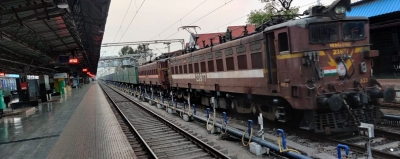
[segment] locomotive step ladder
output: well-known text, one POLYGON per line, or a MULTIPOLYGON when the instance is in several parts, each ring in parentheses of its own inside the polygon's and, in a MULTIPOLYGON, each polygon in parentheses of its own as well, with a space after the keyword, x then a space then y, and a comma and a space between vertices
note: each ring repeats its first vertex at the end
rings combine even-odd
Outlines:
POLYGON ((276 114, 275 112, 276 117, 279 122, 286 122, 286 116, 285 107, 281 106, 278 106, 276 110, 276 114))

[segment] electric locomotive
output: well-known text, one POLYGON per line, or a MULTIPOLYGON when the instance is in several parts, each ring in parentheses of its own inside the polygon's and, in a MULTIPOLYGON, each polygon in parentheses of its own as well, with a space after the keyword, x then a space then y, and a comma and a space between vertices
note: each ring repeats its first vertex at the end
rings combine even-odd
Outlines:
POLYGON ((203 105, 229 110, 237 115, 249 113, 256 115, 262 112, 264 119, 295 124, 301 128, 319 133, 355 131, 360 123, 374 123, 382 114, 379 108, 378 100, 383 98, 387 103, 395 99, 395 92, 393 88, 382 88, 378 82, 373 77, 373 58, 379 55, 378 50, 370 50, 369 23, 367 17, 352 17, 346 16, 346 12, 351 10, 350 0, 337 0, 329 6, 315 6, 308 17, 288 20, 283 17, 271 20, 259 27, 257 32, 239 38, 225 40, 219 38, 220 44, 172 57, 157 63, 157 71, 152 66, 158 82, 154 83, 145 82, 149 76, 145 73, 150 64, 138 67, 144 81, 139 82, 148 93, 156 88, 165 95, 201 103, 203 105))

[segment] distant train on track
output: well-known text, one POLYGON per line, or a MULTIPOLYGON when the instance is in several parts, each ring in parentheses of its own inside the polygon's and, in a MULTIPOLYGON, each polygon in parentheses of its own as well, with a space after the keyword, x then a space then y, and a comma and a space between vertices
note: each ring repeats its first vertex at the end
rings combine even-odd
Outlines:
POLYGON ((211 107, 214 100, 216 108, 229 110, 237 115, 252 113, 257 116, 260 112, 269 120, 294 124, 298 127, 320 133, 353 131, 357 129, 360 122, 372 123, 381 116, 378 99, 382 98, 387 102, 394 101, 395 93, 393 88, 382 89, 372 75, 373 58, 379 55, 378 50, 370 50, 369 20, 365 17, 346 17, 346 11, 351 11, 350 0, 337 0, 327 7, 321 6, 316 6, 311 9, 310 16, 300 19, 287 18, 280 16, 259 27, 256 32, 246 36, 226 41, 220 38, 220 44, 205 48, 184 53, 180 55, 159 60, 132 69, 123 74, 127 74, 121 78, 121 72, 104 77, 105 80, 124 83, 150 93, 151 91, 168 97, 172 94, 175 98, 186 99, 211 107))

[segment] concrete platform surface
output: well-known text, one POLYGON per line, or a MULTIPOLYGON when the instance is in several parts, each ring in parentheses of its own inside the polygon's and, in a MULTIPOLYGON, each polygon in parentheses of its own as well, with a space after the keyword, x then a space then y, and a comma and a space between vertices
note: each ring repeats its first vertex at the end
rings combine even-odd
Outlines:
POLYGON ((137 158, 111 109, 100 87, 97 82, 93 82, 85 96, 66 126, 63 131, 57 142, 52 149, 47 157, 47 158, 56 159, 64 158, 83 159, 91 158, 96 159, 107 158, 116 158, 120 159, 127 158, 137 158))
MULTIPOLYGON (((134 156, 128 141, 123 141, 121 136, 125 137, 116 119, 96 82, 90 84, 84 85, 82 89, 72 89, 72 93, 67 94, 63 99, 41 104, 37 107, 33 107, 37 110, 28 116, 27 114, 9 117, 0 118, 0 159, 50 158, 124 158, 119 156, 110 156, 110 151, 115 152, 121 152, 127 156, 134 156), (98 100, 98 95, 103 95, 102 100, 98 100), (100 156, 96 155, 97 151, 104 151, 104 153, 99 153, 100 156), (91 143, 91 147, 83 145, 91 143), (63 149, 68 145, 70 149, 63 149), (80 153, 69 156, 72 153, 80 153), (71 141, 65 142, 67 138, 71 141), (117 126, 117 129, 111 125, 117 126), (110 132, 113 133, 110 138, 110 132), (105 116, 107 118, 100 119, 105 116), (91 140, 91 142, 86 141, 91 140)), ((130 159, 135 157, 126 157, 130 159)))
POLYGON ((83 97, 90 88, 90 84, 85 86, 81 89, 73 89, 71 93, 65 97, 67 98, 61 102, 42 103, 37 107, 33 107, 35 111, 30 113, 26 113, 22 115, 0 118, 0 158, 5 159, 34 158, 46 158, 51 149, 57 141, 59 136, 78 106, 82 102, 83 97))

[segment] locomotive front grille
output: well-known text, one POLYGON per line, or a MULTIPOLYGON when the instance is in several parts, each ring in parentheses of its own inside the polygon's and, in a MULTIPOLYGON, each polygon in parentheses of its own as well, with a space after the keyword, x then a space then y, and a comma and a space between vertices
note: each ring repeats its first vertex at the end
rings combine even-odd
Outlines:
POLYGON ((351 110, 352 114, 356 119, 358 121, 354 121, 353 117, 351 115, 348 111, 341 111, 323 114, 317 114, 315 117, 315 132, 318 133, 326 133, 328 134, 332 132, 338 133, 340 132, 357 131, 358 129, 358 123, 371 123, 371 124, 375 123, 376 119, 380 119, 380 111, 378 107, 369 110, 364 108, 351 110))

